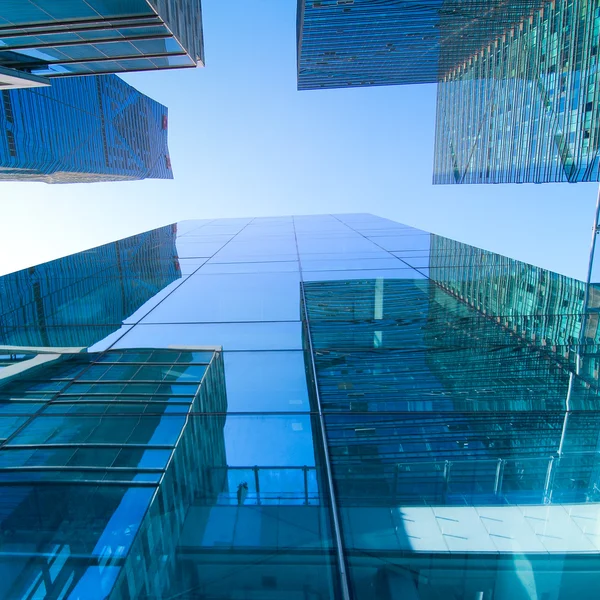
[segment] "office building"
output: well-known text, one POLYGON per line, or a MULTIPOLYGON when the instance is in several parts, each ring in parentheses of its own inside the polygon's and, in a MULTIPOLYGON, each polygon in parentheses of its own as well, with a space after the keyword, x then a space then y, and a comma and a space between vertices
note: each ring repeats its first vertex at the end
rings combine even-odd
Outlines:
POLYGON ((517 23, 463 62, 456 64, 440 77, 438 88, 434 175, 433 183, 502 183, 587 182, 600 180, 600 79, 598 75, 598 52, 600 33, 600 12, 596 3, 583 0, 548 2, 517 23))
POLYGON ((534 7, 542 4, 541 0, 434 0, 430 2, 417 2, 409 0, 393 0, 385 2, 373 2, 369 0, 298 0, 297 18, 298 72, 298 89, 302 90, 356 86, 419 84, 437 82, 441 73, 468 58, 522 16, 529 14, 534 7))
POLYGON ((120 252, 109 245, 0 278, 0 398, 2 430, 0 445, 0 595, 4 598, 187 598, 436 599, 441 598, 595 600, 600 582, 600 429, 596 287, 369 214, 187 221, 118 243, 120 252), (70 264, 80 265, 74 279, 102 281, 105 270, 114 288, 145 290, 110 308, 86 281, 66 287, 59 280, 70 264), (21 302, 22 291, 46 278, 52 294, 33 293, 30 301, 21 302), (46 326, 41 328, 39 307, 43 302, 46 326))
POLYGON ((148 178, 169 179, 173 177, 168 148, 168 112, 166 107, 142 94, 115 75, 56 79, 50 87, 0 91, 0 180, 19 181, 39 181, 49 183, 76 183, 133 180, 148 178))
POLYGON ((49 85, 51 78, 70 76, 189 67, 204 63, 201 0, 106 0, 102 2, 49 0, 42 3, 34 0, 24 0, 16 3, 4 2, 0 8, 0 90, 5 85, 11 88, 49 85))
POLYGON ((299 90, 376 85, 438 83, 433 184, 583 182, 600 180, 600 156, 598 46, 600 35, 600 13, 596 3, 583 0, 520 0, 475 2, 468 0, 450 0, 422 3, 399 0, 372 3, 368 0, 325 1, 298 0, 298 86, 299 90))

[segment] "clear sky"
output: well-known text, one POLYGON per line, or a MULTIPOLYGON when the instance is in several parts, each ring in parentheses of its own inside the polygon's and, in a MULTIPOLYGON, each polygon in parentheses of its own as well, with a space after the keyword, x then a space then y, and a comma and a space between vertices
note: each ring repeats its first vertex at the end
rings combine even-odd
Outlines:
POLYGON ((0 182, 3 222, 0 273, 5 273, 181 219, 349 212, 369 212, 580 278, 585 278, 597 188, 595 184, 461 186, 431 186, 435 104, 435 85, 296 92, 295 0, 203 0, 206 68, 130 74, 123 79, 169 108, 170 151, 175 179, 97 184, 56 185, 0 182))

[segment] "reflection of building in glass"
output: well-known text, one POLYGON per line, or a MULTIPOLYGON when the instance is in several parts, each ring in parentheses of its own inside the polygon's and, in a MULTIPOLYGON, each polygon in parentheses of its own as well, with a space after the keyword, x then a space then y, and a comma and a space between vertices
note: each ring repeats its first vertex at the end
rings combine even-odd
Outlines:
POLYGON ((177 229, 175 224, 154 230, 0 277, 0 343, 7 345, 36 346, 89 346, 119 328, 123 320, 163 288, 181 277, 175 242, 177 229))
POLYGON ((64 183, 130 180, 149 178, 169 179, 173 177, 167 144, 168 128, 167 108, 139 92, 114 75, 57 79, 52 86, 27 90, 0 91, 0 180, 39 181, 50 183, 64 183))
POLYGON ((595 413, 564 419, 570 374, 555 354, 527 345, 519 337, 430 282, 403 280, 352 280, 306 284, 306 292, 312 335, 316 350, 316 368, 340 502, 351 505, 434 502, 440 504, 464 503, 466 499, 475 504, 574 501, 596 496, 598 469, 595 453, 600 434, 600 424, 595 413), (546 481, 550 461, 557 459, 551 485, 546 481), (570 455, 559 462, 559 452, 570 455), (576 462, 572 453, 580 453, 576 462))
POLYGON ((583 363, 579 368, 578 374, 586 378, 590 384, 597 385, 600 364, 596 355, 596 345, 600 343, 597 312, 600 300, 595 286, 591 286, 587 306, 589 313, 583 320, 586 286, 583 282, 500 255, 439 236, 432 236, 429 266, 429 276, 442 288, 493 320, 509 331, 536 346, 546 347, 575 365, 575 356, 583 357, 583 363), (590 348, 576 350, 581 339, 590 348))
POLYGON ((396 0, 377 2, 366 0, 308 2, 299 0, 298 17, 298 89, 438 82, 434 184, 472 183, 559 182, 599 181, 600 175, 600 155, 598 49, 600 18, 596 5, 585 0, 476 1, 448 0, 425 3, 396 0))
POLYGON ((174 554, 189 507, 198 496, 217 498, 209 491, 215 483, 214 470, 226 464, 223 431, 227 407, 221 354, 209 351, 142 350, 88 354, 59 354, 49 349, 32 360, 15 365, 16 375, 5 370, 0 381, 0 395, 13 409, 15 416, 5 429, 5 439, 0 450, 0 471, 9 491, 3 493, 1 594, 3 598, 39 597, 122 598, 159 598, 168 584, 172 561, 165 560, 174 554), (206 410, 221 414, 213 419, 189 419, 189 414, 206 410))
POLYGON ((201 2, 196 0, 106 0, 100 3, 83 0, 70 0, 66 6, 64 0, 49 0, 42 3, 32 0, 25 0, 17 3, 4 3, 0 8, 0 90, 4 79, 12 86, 44 85, 44 78, 102 73, 111 73, 195 66, 204 61, 201 2))

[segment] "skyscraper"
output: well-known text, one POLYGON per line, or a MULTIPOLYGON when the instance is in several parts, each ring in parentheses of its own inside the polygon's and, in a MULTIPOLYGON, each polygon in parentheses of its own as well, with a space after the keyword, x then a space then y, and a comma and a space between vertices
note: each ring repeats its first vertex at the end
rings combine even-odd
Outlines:
POLYGON ((361 214, 189 221, 118 243, 120 250, 106 246, 0 279, 0 398, 2 433, 0 444, 0 595, 4 598, 303 598, 386 599, 394 598, 595 599, 600 581, 600 429, 596 287, 375 216, 361 214), (144 291, 117 308, 104 305, 88 280, 103 282, 104 274, 118 286, 144 291), (23 304, 17 291, 46 278, 61 294, 35 295, 23 304), (68 335, 42 338, 39 305, 68 335), (59 281, 69 265, 79 265, 71 286, 59 281))
POLYGON ((106 0, 102 2, 50 0, 43 1, 24 0, 16 3, 2 3, 0 9, 0 90, 4 82, 11 87, 45 85, 54 77, 187 67, 193 67, 204 62, 201 0, 106 0))
POLYGON ((438 85, 434 183, 508 183, 579 182, 600 181, 600 79, 598 75, 598 48, 600 33, 600 14, 597 3, 584 0, 566 1, 546 2, 543 7, 517 21, 502 34, 468 58, 444 72, 438 85))
POLYGON ((298 0, 298 88, 309 89, 374 85, 438 83, 434 176, 435 184, 476 183, 526 183, 598 181, 600 158, 598 48, 600 17, 596 3, 583 0, 518 0, 475 2, 468 0, 448 0, 426 3, 397 0, 386 2, 322 0, 318 2, 298 0))
POLYGON ((48 183, 64 183, 131 180, 149 178, 169 179, 173 177, 167 144, 168 126, 168 109, 143 94, 114 75, 56 79, 50 87, 0 91, 0 180, 41 181, 48 183))
POLYGON ((374 3, 370 0, 298 0, 297 17, 298 69, 298 88, 302 90, 359 86, 435 83, 448 68, 460 63, 501 34, 518 19, 530 13, 533 8, 542 4, 542 0, 435 0, 428 2, 417 2, 413 0, 392 0, 374 3))

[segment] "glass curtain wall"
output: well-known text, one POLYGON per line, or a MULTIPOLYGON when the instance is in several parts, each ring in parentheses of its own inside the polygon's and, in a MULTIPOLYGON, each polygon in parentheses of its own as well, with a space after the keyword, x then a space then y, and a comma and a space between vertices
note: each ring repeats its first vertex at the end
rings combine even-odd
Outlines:
POLYGON ((204 61, 201 0, 47 0, 43 1, 23 0, 17 3, 5 2, 0 6, 0 67, 24 71, 49 78, 58 77, 186 67, 193 67, 204 61))
POLYGON ((484 45, 467 60, 450 65, 440 76, 438 88, 434 176, 433 181, 438 184, 473 183, 573 182, 598 181, 600 133, 598 126, 600 83, 598 76, 598 48, 600 33, 600 9, 597 2, 584 0, 545 2, 542 7, 516 22, 490 43, 484 45))
POLYGON ((0 180, 17 181, 42 181, 46 183, 63 183, 131 180, 149 178, 173 179, 168 147, 168 109, 143 94, 114 75, 58 79, 52 86, 27 90, 19 89, 0 91, 0 180))
POLYGON ((298 0, 297 43, 298 90, 312 89, 438 83, 433 184, 581 182, 600 180, 600 153, 598 56, 600 33, 600 7, 597 0, 437 0, 423 3, 406 0, 298 0))
POLYGON ((297 23, 298 89, 313 89, 379 85, 436 83, 440 74, 468 59, 513 24, 543 4, 543 0, 523 0, 506 2, 502 0, 432 0, 425 2, 406 0, 298 0, 297 23))
POLYGON ((288 598, 309 599, 475 598, 487 600, 594 598, 600 577, 599 437, 597 339, 591 325, 594 313, 585 284, 369 214, 188 221, 116 243, 41 266, 0 278, 0 404, 5 425, 1 456, 3 545, 0 561, 6 598, 288 598), (107 284, 128 298, 117 311, 103 301, 107 284), (64 286, 60 276, 73 263, 81 268, 64 286), (42 282, 50 293, 21 294, 42 282), (84 287, 87 276, 102 285, 84 287))

